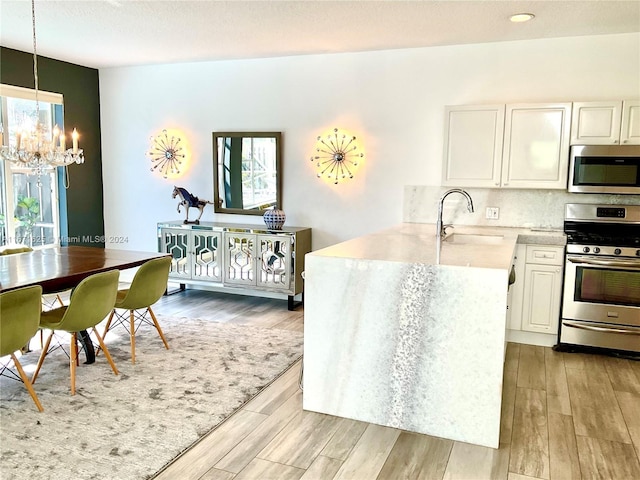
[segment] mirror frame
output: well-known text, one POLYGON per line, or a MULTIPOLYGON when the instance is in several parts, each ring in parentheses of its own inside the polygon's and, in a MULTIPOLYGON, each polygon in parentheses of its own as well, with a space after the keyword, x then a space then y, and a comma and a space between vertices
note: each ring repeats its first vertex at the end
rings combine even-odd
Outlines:
POLYGON ((276 144, 276 209, 282 209, 282 158, 281 154, 282 146, 282 132, 212 132, 213 146, 214 199, 214 213, 220 213, 250 215, 258 215, 262 216, 267 210, 246 209, 234 208, 226 208, 219 206, 218 199, 220 198, 219 183, 219 167, 218 148, 217 144, 219 138, 235 137, 242 138, 275 138, 276 144))

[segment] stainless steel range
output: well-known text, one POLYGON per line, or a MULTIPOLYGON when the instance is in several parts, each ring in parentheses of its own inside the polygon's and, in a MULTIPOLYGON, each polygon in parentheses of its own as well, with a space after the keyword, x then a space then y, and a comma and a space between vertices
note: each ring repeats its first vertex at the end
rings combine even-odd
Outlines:
POLYGON ((616 205, 566 204, 564 230, 567 236, 567 245, 562 312, 559 337, 560 349, 565 345, 579 345, 635 352, 640 352, 640 205, 616 205))

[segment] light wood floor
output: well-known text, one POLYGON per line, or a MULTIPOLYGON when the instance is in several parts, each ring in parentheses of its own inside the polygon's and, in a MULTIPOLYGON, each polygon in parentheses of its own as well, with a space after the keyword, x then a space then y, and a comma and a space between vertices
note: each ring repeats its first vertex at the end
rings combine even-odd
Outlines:
MULTIPOLYGON (((302 394, 298 387, 299 363, 156 476, 156 480, 271 480, 470 479, 502 479, 513 480, 538 479, 592 479, 625 480, 640 479, 640 362, 596 355, 559 353, 547 348, 509 343, 505 371, 500 448, 496 450, 302 410, 302 394)), ((193 290, 161 299, 154 309, 159 314, 188 316, 303 331, 303 311, 288 312, 285 301, 203 292, 193 290)))

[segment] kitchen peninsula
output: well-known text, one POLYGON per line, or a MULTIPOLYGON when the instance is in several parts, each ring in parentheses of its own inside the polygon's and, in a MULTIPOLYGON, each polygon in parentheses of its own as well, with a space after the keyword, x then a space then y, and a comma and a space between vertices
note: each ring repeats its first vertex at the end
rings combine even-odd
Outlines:
POLYGON ((307 254, 305 267, 304 388, 303 405, 304 409, 495 448, 499 443, 508 282, 515 247, 519 237, 528 233, 524 229, 457 226, 442 243, 440 261, 436 262, 435 224, 406 224, 358 238, 307 254))

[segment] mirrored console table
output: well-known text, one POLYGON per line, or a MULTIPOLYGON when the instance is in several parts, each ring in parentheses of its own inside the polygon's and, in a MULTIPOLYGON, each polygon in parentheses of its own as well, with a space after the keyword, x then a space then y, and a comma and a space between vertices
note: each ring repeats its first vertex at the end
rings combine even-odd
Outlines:
POLYGON ((302 227, 285 227, 281 230, 270 230, 263 226, 213 222, 202 222, 198 224, 184 224, 181 220, 158 222, 157 229, 159 252, 172 254, 172 262, 169 278, 179 284, 182 290, 188 284, 192 285, 209 286, 260 292, 261 291, 287 295, 289 310, 296 307, 295 296, 303 293, 303 277, 305 254, 311 251, 311 229, 302 227))

